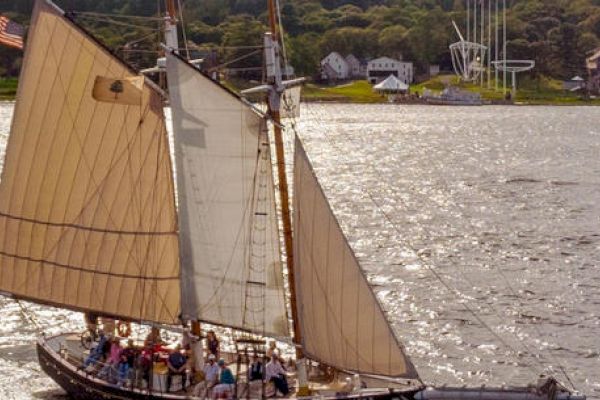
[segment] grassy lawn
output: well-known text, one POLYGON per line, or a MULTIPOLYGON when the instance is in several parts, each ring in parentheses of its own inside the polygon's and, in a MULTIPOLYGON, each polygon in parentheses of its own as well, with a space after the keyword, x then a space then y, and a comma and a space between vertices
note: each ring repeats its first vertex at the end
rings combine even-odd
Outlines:
MULTIPOLYGON (((522 76, 518 82, 518 93, 516 101, 518 103, 556 105, 600 105, 600 99, 588 101, 582 99, 580 94, 563 90, 561 81, 544 77, 533 79, 527 76, 522 76)), ((303 101, 330 101, 360 103, 387 103, 387 98, 372 91, 372 85, 365 80, 360 80, 334 86, 318 85, 311 82, 303 87, 303 101)), ((411 93, 422 93, 427 89, 440 93, 446 85, 450 84, 469 91, 480 93, 484 100, 504 100, 504 95, 501 90, 495 91, 495 81, 492 81, 489 90, 486 83, 483 88, 479 84, 471 83, 463 83, 454 75, 441 75, 424 82, 410 86, 411 93)), ((509 76, 508 86, 512 85, 509 76)), ((503 82, 498 82, 500 88, 503 82)))
POLYGON ((0 100, 12 100, 15 98, 18 84, 18 80, 15 78, 0 78, 0 100))
MULTIPOLYGON (((543 77, 533 79, 528 76, 522 76, 518 82, 518 93, 516 103, 547 105, 600 105, 600 99, 584 101, 579 94, 563 90, 561 81, 543 77)), ((364 80, 350 82, 336 86, 318 85, 312 82, 303 86, 302 97, 304 101, 313 101, 359 103, 386 103, 388 98, 374 92, 371 84, 364 80)), ((456 75, 441 75, 424 82, 410 86, 411 93, 422 93, 427 89, 437 92, 442 91, 447 84, 458 86, 462 89, 480 93, 485 100, 502 100, 504 96, 501 91, 494 91, 494 82, 491 83, 492 90, 472 83, 461 83, 456 75)), ((0 100, 14 100, 18 84, 17 78, 0 78, 0 100)), ((239 81, 225 82, 229 88, 236 91, 259 84, 239 81)), ((259 97, 253 100, 259 100, 259 97)))
POLYGON ((387 98, 374 92, 371 85, 365 80, 351 82, 337 86, 323 86, 310 83, 305 85, 303 89, 302 96, 303 100, 308 101, 334 101, 358 103, 377 103, 386 102, 387 98))
MULTIPOLYGON (((581 94, 563 90, 561 81, 545 77, 540 77, 533 79, 528 76, 518 77, 518 89, 516 103, 559 105, 600 105, 600 99, 592 100, 586 100, 582 99, 581 94)), ((425 89, 440 92, 448 83, 470 91, 480 93, 483 99, 488 100, 502 100, 504 96, 501 90, 496 92, 495 88, 495 81, 491 81, 491 89, 487 89, 487 83, 482 88, 479 84, 469 83, 461 83, 456 75, 443 75, 411 87, 411 92, 418 92, 422 94, 425 89)), ((507 86, 509 86, 509 91, 512 83, 509 75, 507 86)), ((502 88, 502 82, 499 82, 499 87, 502 88)))

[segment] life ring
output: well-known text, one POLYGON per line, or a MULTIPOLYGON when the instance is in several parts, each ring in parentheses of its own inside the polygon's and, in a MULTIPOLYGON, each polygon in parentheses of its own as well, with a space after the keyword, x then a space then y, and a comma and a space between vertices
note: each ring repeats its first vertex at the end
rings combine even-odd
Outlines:
POLYGON ((129 322, 123 321, 119 321, 117 325, 117 331, 120 337, 122 337, 126 338, 130 336, 131 332, 131 325, 129 322))

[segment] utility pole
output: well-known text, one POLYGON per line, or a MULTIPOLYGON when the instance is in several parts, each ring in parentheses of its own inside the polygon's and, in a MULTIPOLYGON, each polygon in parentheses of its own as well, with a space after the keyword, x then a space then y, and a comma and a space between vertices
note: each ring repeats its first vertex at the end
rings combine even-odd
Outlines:
MULTIPOLYGON (((480 0, 474 0, 473 3, 474 3, 473 16, 474 21, 473 22, 473 42, 476 43, 477 43, 477 34, 478 30, 477 25, 477 2, 480 0)), ((478 55, 474 56, 477 57, 477 56, 478 55)))
POLYGON ((491 87, 491 76, 492 46, 492 39, 491 41, 492 35, 492 18, 491 20, 492 12, 492 0, 488 0, 488 48, 487 52, 488 56, 487 64, 488 68, 487 75, 487 88, 490 89, 491 87))
MULTIPOLYGON (((499 3, 498 5, 499 0, 495 0, 495 44, 494 48, 495 52, 495 61, 498 61, 499 57, 499 18, 498 20, 499 14, 499 3)), ((496 63, 495 65, 495 90, 498 91, 499 83, 498 84, 499 77, 499 73, 496 63)))
POLYGON ((485 0, 479 0, 481 9, 480 11, 481 15, 481 38, 480 36, 481 44, 481 50, 480 73, 480 86, 483 87, 484 79, 485 58, 486 52, 482 49, 484 49, 485 39, 484 35, 485 33, 485 0))
POLYGON ((506 60, 507 62, 507 37, 506 14, 506 0, 503 0, 503 92, 506 96, 507 78, 507 74, 506 69, 507 65, 506 60))
POLYGON ((466 2, 467 19, 466 23, 466 27, 467 43, 468 41, 469 43, 471 34, 470 29, 471 22, 470 9, 470 0, 465 0, 466 2))

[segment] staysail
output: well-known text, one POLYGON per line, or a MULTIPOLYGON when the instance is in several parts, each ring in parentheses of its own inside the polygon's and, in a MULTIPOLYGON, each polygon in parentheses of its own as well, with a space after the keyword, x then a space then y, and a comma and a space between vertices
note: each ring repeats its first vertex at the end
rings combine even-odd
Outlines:
POLYGON ((262 334, 289 336, 284 290, 269 143, 264 119, 235 95, 174 54, 167 53, 167 72, 174 129, 181 250, 183 317, 223 325, 262 334))
POLYGON ((337 368, 361 373, 401 378, 418 378, 417 373, 394 334, 354 255, 339 225, 319 184, 299 139, 295 143, 294 186, 294 212, 296 295, 298 299, 299 319, 304 350, 309 357, 337 368))
POLYGON ((161 99, 157 91, 137 79, 135 74, 65 16, 61 10, 47 0, 38 0, 34 10, 0 188, 0 291, 32 301, 123 318, 168 323, 177 322, 180 311, 177 224, 172 173, 161 99), (92 93, 102 93, 101 82, 110 83, 112 93, 106 99, 95 100, 92 93))

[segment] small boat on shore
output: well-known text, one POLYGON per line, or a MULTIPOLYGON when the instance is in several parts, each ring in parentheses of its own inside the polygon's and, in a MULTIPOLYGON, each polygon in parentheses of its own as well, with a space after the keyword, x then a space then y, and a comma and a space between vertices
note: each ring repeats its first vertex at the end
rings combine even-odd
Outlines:
POLYGON ((484 104, 480 94, 462 90, 454 86, 448 86, 438 95, 434 94, 429 90, 425 90, 423 97, 427 104, 436 105, 446 105, 469 106, 479 106, 484 104))

